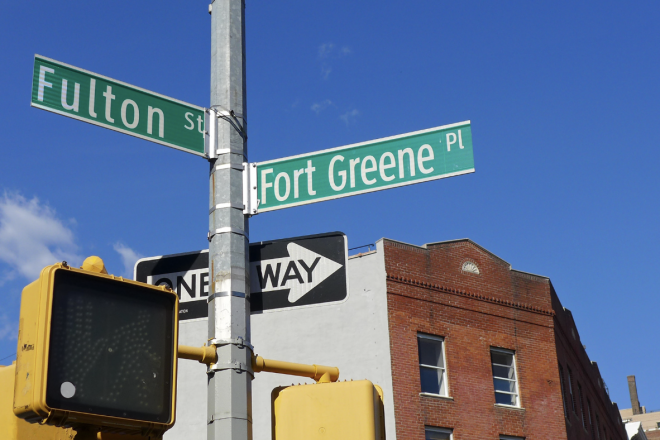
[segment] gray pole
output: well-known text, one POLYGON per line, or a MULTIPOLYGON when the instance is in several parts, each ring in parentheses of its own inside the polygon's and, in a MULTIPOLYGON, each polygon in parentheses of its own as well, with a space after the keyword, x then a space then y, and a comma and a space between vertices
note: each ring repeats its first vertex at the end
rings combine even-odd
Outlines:
POLYGON ((251 383, 253 376, 251 363, 250 328, 248 238, 249 229, 248 218, 243 213, 242 163, 247 161, 246 124, 244 0, 214 0, 212 4, 211 49, 211 108, 217 111, 220 119, 212 118, 217 124, 215 132, 216 146, 210 145, 210 152, 210 218, 208 332, 210 343, 217 346, 218 363, 210 367, 208 385, 207 440, 252 440, 251 383))

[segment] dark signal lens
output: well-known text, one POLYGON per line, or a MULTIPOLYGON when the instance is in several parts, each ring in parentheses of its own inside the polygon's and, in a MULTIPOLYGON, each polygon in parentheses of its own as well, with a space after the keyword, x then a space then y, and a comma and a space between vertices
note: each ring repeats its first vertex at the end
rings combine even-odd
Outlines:
POLYGON ((151 289, 115 280, 63 270, 55 272, 51 326, 46 402, 51 408, 137 420, 165 423, 171 420, 174 328, 174 297, 151 289))

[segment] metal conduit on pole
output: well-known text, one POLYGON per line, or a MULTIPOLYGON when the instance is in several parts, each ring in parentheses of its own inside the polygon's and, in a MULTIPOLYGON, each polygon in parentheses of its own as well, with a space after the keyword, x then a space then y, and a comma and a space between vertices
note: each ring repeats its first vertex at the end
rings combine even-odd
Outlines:
POLYGON ((307 377, 311 378, 320 383, 334 382, 338 380, 339 376, 339 369, 336 367, 323 366, 314 364, 310 365, 265 359, 260 356, 253 357, 253 368, 255 372, 267 372, 307 377))
POLYGON ((210 161, 209 273, 208 330, 209 343, 217 348, 217 363, 209 365, 207 420, 207 439, 212 440, 248 440, 252 439, 251 382, 253 378, 250 328, 248 238, 249 230, 248 219, 243 213, 243 199, 242 164, 247 161, 246 125, 244 0, 214 0, 211 5, 211 78, 210 111, 207 115, 207 130, 210 135, 207 153, 210 161))
POLYGON ((195 347, 179 345, 178 348, 178 358, 181 359, 196 360, 201 363, 208 365, 217 363, 217 352, 215 346, 205 347, 195 347))
MULTIPOLYGON (((254 355, 251 360, 251 364, 254 372, 267 372, 305 377, 311 378, 320 383, 335 382, 338 380, 340 373, 338 367, 333 367, 314 364, 303 364, 267 359, 254 355)), ((215 364, 218 360, 215 346, 205 347, 195 347, 180 345, 178 347, 178 358, 183 359, 194 360, 209 365, 215 364)))

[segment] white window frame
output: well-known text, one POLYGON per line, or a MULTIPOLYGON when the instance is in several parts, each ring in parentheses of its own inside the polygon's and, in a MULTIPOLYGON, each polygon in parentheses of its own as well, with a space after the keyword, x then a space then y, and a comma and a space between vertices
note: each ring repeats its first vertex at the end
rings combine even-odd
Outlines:
POLYGON ((586 399, 587 403, 588 412, 589 418, 589 422, 591 429, 591 439, 595 440, 596 437, 594 431, 595 431, 594 424, 594 419, 592 419, 592 410, 590 401, 588 396, 586 399))
POLYGON ((425 436, 426 438, 426 433, 430 431, 431 432, 446 434, 449 434, 449 440, 453 440, 453 429, 444 428, 440 428, 431 426, 425 426, 425 436))
MULTIPOLYGON (((521 408, 521 400, 519 388, 519 378, 518 374, 517 367, 516 355, 514 350, 505 349, 491 346, 489 354, 493 352, 493 351, 505 354, 509 354, 512 355, 514 372, 515 374, 516 393, 507 392, 503 391, 499 391, 495 389, 494 380, 495 378, 511 382, 515 381, 511 379, 493 376, 493 382, 494 390, 495 394, 499 393, 503 394, 516 395, 516 405, 511 405, 496 403, 497 406, 501 406, 515 408, 521 408)), ((492 365, 496 365, 505 367, 509 367, 508 365, 504 365, 498 364, 493 363, 491 357, 491 373, 492 371, 492 365)))
POLYGON ((568 408, 566 403, 565 388, 565 382, 564 377, 563 368, 561 364, 558 364, 558 369, 560 378, 560 382, 561 392, 565 418, 569 420, 569 415, 568 408))
POLYGON ((581 418, 582 424, 584 429, 587 430, 586 420, 585 416, 584 405, 583 394, 581 385, 579 382, 575 382, 577 383, 578 392, 579 404, 581 412, 581 418))
POLYGON ((569 392, 571 404, 571 406, 573 413, 577 416, 576 402, 572 386, 573 378, 572 372, 571 368, 567 365, 568 380, 569 386, 569 392))
MULTIPOLYGON (((445 397, 449 397, 449 386, 447 378, 447 361, 445 349, 445 338, 443 337, 425 334, 423 333, 417 333, 417 340, 421 338, 434 341, 441 343, 443 361, 444 367, 440 367, 421 363, 421 359, 418 358, 418 363, 420 370, 420 390, 422 385, 421 382, 421 367, 428 368, 439 370, 442 370, 442 379, 444 386, 445 390, 445 394, 440 394, 430 393, 422 390, 420 394, 425 395, 445 397)), ((419 342, 417 341, 418 346, 419 348, 419 342)))

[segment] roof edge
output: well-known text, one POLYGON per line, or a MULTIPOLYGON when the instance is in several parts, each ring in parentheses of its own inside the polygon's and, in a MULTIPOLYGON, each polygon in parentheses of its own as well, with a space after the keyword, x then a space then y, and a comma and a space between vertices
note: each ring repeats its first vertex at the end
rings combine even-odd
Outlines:
POLYGON ((413 247, 421 249, 426 250, 426 249, 425 245, 421 246, 405 242, 398 240, 387 238, 388 237, 384 237, 379 240, 380 241, 388 241, 413 247))
POLYGON ((507 265, 510 270, 512 270, 511 264, 492 252, 468 238, 461 239, 457 239, 444 241, 427 243, 422 246, 427 249, 430 246, 449 244, 461 242, 467 242, 471 244, 493 257, 507 265))
POLYGON ((550 279, 550 278, 546 276, 523 271, 515 269, 509 269, 513 272, 515 272, 527 275, 544 279, 549 281, 550 279))

